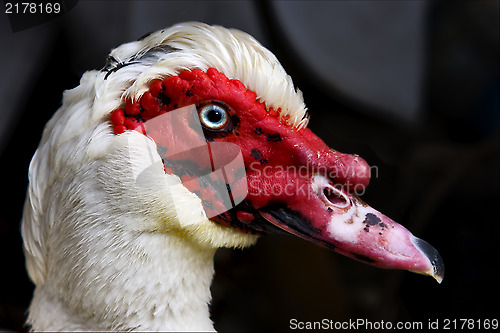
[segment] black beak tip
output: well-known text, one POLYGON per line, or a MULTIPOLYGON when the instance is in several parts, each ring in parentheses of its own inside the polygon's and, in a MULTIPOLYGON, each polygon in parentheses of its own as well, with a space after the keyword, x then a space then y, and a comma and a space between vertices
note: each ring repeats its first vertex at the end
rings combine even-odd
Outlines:
POLYGON ((438 283, 441 283, 444 278, 445 270, 444 262, 441 256, 437 250, 431 245, 427 242, 414 236, 414 238, 412 241, 417 248, 418 248, 420 252, 426 256, 431 263, 434 271, 430 275, 434 277, 438 283))

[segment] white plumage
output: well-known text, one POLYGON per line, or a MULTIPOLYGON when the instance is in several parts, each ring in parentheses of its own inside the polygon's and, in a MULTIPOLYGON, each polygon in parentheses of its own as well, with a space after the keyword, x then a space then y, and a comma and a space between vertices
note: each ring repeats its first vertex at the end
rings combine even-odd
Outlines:
MULTIPOLYGON (((387 217, 362 202, 348 191, 349 186, 365 188, 369 181, 369 167, 360 157, 341 153, 331 149, 306 127, 308 120, 301 92, 295 89, 291 80, 274 55, 245 33, 198 23, 184 23, 152 34, 138 41, 125 44, 112 51, 104 70, 85 72, 78 87, 64 93, 62 105, 45 127, 41 141, 29 168, 29 185, 22 224, 27 270, 36 286, 27 321, 35 331, 170 330, 213 330, 208 308, 215 250, 221 247, 246 247, 256 243, 257 235, 242 232, 266 232, 280 229, 362 261, 381 267, 405 269, 433 276, 440 282, 444 276, 444 266, 436 250, 387 217), (232 129, 205 127, 204 149, 218 144, 237 143, 245 160, 246 177, 233 182, 224 177, 223 189, 230 188, 240 180, 256 186, 249 190, 244 202, 229 213, 207 218, 204 194, 214 190, 204 183, 191 192, 178 175, 168 171, 158 151, 163 147, 149 136, 134 130, 116 131, 113 116, 125 118, 122 107, 152 94, 153 84, 160 83, 164 93, 169 79, 180 79, 185 70, 199 79, 213 82, 198 89, 222 90, 240 98, 230 107, 208 95, 195 107, 203 109, 207 100, 231 117, 232 129), (284 164, 307 173, 283 172, 284 164), (278 184, 278 190, 294 189, 293 193, 271 193, 278 184), (213 86, 216 75, 224 80, 213 86)), ((128 120, 136 120, 146 113, 149 106, 145 101, 140 115, 127 111, 128 120)), ((152 103, 170 104, 170 97, 157 95, 152 103)), ((186 88, 178 97, 190 102, 193 93, 186 88)), ((190 121, 186 121, 180 131, 191 131, 190 121)), ((214 169, 214 154, 210 159, 214 169)))
POLYGON ((29 173, 30 184, 23 217, 22 228, 28 272, 36 287, 27 322, 36 330, 213 330, 208 310, 215 249, 219 247, 245 247, 256 242, 256 236, 238 232, 211 222, 206 218, 199 198, 185 189, 177 176, 165 174, 160 164, 150 172, 150 181, 159 185, 152 187, 138 186, 131 169, 144 169, 151 164, 150 151, 156 160, 160 160, 153 142, 135 131, 114 135, 109 120, 110 113, 121 105, 129 95, 138 98, 153 79, 177 74, 184 69, 215 67, 252 88, 270 105, 287 106, 295 126, 305 126, 305 108, 301 96, 274 56, 248 35, 238 31, 196 23, 185 23, 153 34, 140 41, 125 44, 112 51, 111 55, 117 63, 133 62, 105 78, 107 72, 93 71, 85 73, 78 87, 64 93, 63 104, 46 126, 40 145, 31 162, 29 173), (147 57, 140 57, 148 51, 165 43, 183 52, 149 52, 147 57), (174 209, 169 189, 171 184, 177 184, 176 205, 185 205, 186 209, 174 209))

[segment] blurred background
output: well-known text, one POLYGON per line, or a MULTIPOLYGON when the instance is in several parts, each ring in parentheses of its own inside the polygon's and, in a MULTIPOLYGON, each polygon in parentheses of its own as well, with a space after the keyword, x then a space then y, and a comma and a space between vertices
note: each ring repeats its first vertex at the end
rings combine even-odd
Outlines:
POLYGON ((38 144, 44 125, 60 105, 63 90, 75 87, 85 70, 102 68, 107 55, 112 48, 178 22, 196 20, 240 29, 251 34, 276 54, 303 93, 311 115, 310 128, 331 147, 346 153, 357 153, 378 169, 362 199, 405 226, 438 249, 446 263, 446 276, 441 286, 430 278, 406 272, 383 270, 365 265, 296 238, 270 235, 261 238, 255 247, 242 251, 218 250, 215 263, 216 273, 212 287, 212 318, 218 331, 287 331, 292 317, 300 321, 366 319, 373 321, 422 321, 426 326, 429 319, 497 319, 500 313, 498 276, 499 122, 499 1, 493 1, 190 1, 65 1, 63 14, 48 21, 38 21, 27 15, 15 18, 0 13, 0 117, 0 175, 5 175, 0 214, 0 329, 21 331, 33 290, 24 268, 20 223, 26 188, 29 162, 38 144))

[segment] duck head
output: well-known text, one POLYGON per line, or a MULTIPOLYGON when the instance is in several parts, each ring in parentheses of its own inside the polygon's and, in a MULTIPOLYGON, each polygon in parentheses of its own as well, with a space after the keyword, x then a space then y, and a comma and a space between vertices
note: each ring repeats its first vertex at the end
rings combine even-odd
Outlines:
POLYGON ((139 100, 129 100, 122 108, 115 110, 112 116, 115 132, 119 134, 131 129, 138 131, 154 141, 166 173, 178 176, 186 188, 200 199, 205 213, 211 222, 249 234, 285 232, 336 251, 354 259, 382 268, 402 269, 432 276, 440 283, 444 273, 443 262, 437 251, 426 242, 412 235, 407 229, 363 202, 356 194, 364 190, 370 179, 370 167, 360 156, 341 153, 329 147, 306 126, 308 119, 303 113, 269 106, 239 80, 231 79, 215 68, 184 70, 177 75, 153 81, 139 100))

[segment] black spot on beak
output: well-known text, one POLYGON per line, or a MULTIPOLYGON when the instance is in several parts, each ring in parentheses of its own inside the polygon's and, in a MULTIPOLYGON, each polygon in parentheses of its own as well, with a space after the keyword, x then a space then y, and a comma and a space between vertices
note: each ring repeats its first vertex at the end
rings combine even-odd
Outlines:
POLYGON ((380 217, 379 219, 376 215, 375 215, 371 213, 368 213, 366 216, 364 221, 362 222, 367 224, 367 226, 372 226, 381 223, 380 217))

